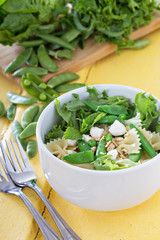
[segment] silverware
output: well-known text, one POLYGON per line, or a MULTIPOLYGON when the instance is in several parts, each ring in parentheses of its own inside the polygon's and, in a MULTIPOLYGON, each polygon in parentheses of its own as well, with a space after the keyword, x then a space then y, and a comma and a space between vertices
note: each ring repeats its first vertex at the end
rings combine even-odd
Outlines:
POLYGON ((0 169, 0 180, 1 178, 0 185, 0 191, 5 192, 3 193, 13 194, 17 196, 22 199, 22 200, 26 205, 30 211, 38 225, 44 236, 46 240, 63 240, 59 236, 50 226, 36 209, 29 199, 27 197, 22 191, 22 188, 15 185, 10 177, 10 176, 1 157, 0 156, 0 161, 3 169, 6 175, 6 177, 5 176, 0 169), (5 178, 7 177, 7 179, 5 178))
POLYGON ((41 189, 37 186, 36 182, 37 178, 29 162, 18 138, 17 139, 17 144, 20 154, 21 158, 20 158, 18 153, 12 140, 13 139, 10 139, 12 147, 16 157, 17 161, 17 163, 13 155, 11 149, 9 146, 8 142, 6 140, 6 143, 10 157, 10 159, 5 151, 3 146, 1 142, 1 148, 4 159, 10 175, 15 184, 21 187, 27 186, 33 189, 39 196, 42 200, 46 206, 51 215, 55 222, 64 240, 81 240, 77 234, 72 230, 53 206, 44 194, 41 189))

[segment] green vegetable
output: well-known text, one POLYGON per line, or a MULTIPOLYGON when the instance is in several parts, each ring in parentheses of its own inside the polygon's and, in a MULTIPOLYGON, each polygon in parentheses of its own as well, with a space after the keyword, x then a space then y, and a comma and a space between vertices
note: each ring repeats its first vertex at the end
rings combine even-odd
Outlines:
POLYGON ((101 106, 98 106, 97 111, 100 110, 98 111, 102 111, 108 114, 118 115, 123 114, 127 114, 127 111, 125 107, 124 106, 116 105, 105 105, 101 106))
POLYGON ((160 121, 157 121, 156 124, 155 128, 155 132, 160 134, 160 121))
POLYGON ((72 51, 68 49, 65 49, 56 51, 49 50, 49 55, 52 56, 56 59, 63 58, 72 59, 73 57, 71 52, 72 51))
POLYGON ((19 95, 11 92, 7 92, 7 97, 9 101, 15 104, 20 104, 25 105, 32 104, 37 102, 37 100, 32 98, 19 95))
POLYGON ((151 42, 147 39, 139 39, 135 41, 133 45, 134 46, 128 46, 127 48, 133 49, 138 50, 136 49, 141 49, 147 46, 149 46, 147 45, 151 42))
POLYGON ((105 136, 104 137, 106 142, 112 141, 112 135, 110 134, 105 134, 105 136))
POLYGON ((16 141, 16 137, 18 137, 24 150, 26 150, 27 144, 26 139, 21 139, 20 140, 19 135, 22 133, 23 129, 20 123, 16 120, 12 123, 11 128, 12 134, 16 141))
POLYGON ((88 145, 91 147, 96 147, 97 146, 97 142, 94 140, 90 139, 88 142, 88 145))
POLYGON ((78 88, 86 86, 84 85, 86 84, 78 83, 74 83, 72 84, 68 84, 60 85, 56 87, 55 88, 56 91, 59 92, 67 92, 78 88))
POLYGON ((26 62, 26 64, 32 67, 37 67, 38 65, 38 59, 36 54, 34 50, 33 49, 31 56, 30 57, 26 62))
POLYGON ((48 81, 47 86, 51 88, 55 88, 57 86, 70 81, 73 81, 79 78, 79 76, 77 74, 73 73, 65 72, 67 73, 58 74, 60 75, 55 76, 48 81))
POLYGON ((104 117, 105 113, 94 113, 90 114, 87 118, 83 119, 83 120, 80 130, 81 133, 85 133, 89 131, 93 125, 97 123, 100 119, 104 117))
POLYGON ((13 76, 20 76, 24 75, 28 73, 32 73, 40 76, 47 75, 48 71, 46 69, 38 67, 24 67, 14 72, 13 76))
POLYGON ((2 101, 0 99, 0 117, 4 116, 5 112, 5 107, 2 101))
POLYGON ((106 147, 106 141, 102 140, 100 140, 97 146, 96 154, 95 155, 95 159, 96 159, 102 156, 107 154, 107 151, 105 145, 106 147))
POLYGON ((37 146, 37 142, 34 140, 28 140, 26 151, 27 151, 27 154, 29 158, 30 159, 34 157, 36 155, 38 147, 37 146))
POLYGON ((145 150, 150 156, 151 158, 152 156, 152 158, 156 156, 157 154, 152 146, 149 142, 141 132, 134 124, 130 123, 130 127, 133 128, 135 128, 140 138, 140 139, 142 146, 145 150))
POLYGON ((91 150, 91 149, 88 143, 85 141, 81 139, 82 140, 78 140, 78 147, 80 151, 81 152, 91 150))
POLYGON ((143 152, 142 148, 141 150, 140 148, 139 153, 135 153, 129 154, 129 159, 134 162, 138 162, 140 159, 143 152))
POLYGON ((82 139, 82 136, 80 132, 78 132, 80 131, 72 127, 68 127, 64 133, 64 136, 62 136, 66 139, 68 139, 77 140, 82 139))
POLYGON ((31 136, 35 135, 36 131, 36 128, 37 122, 33 122, 28 125, 27 126, 20 134, 19 137, 21 139, 25 139, 31 136))
POLYGON ((23 112, 21 120, 21 123, 23 128, 26 128, 32 121, 33 123, 33 120, 37 113, 38 113, 39 107, 38 105, 34 105, 29 107, 23 112))
POLYGON ((153 98, 151 94, 148 97, 144 94, 146 93, 139 93, 137 94, 136 94, 134 102, 135 104, 135 111, 140 113, 140 118, 142 122, 144 128, 148 129, 151 124, 153 121, 153 119, 157 118, 160 114, 160 112, 157 112, 156 109, 157 109, 156 102, 157 102, 156 99, 153 98))
POLYGON ((46 107, 47 107, 49 103, 47 103, 43 105, 35 116, 33 120, 33 122, 37 122, 41 114, 46 107))
POLYGON ((5 71, 5 73, 12 72, 16 70, 20 67, 28 60, 32 53, 33 49, 31 48, 25 48, 27 49, 23 49, 25 50, 17 56, 6 68, 5 71))
POLYGON ((94 160, 94 152, 91 150, 87 150, 89 151, 82 152, 72 153, 67 155, 63 157, 63 160, 65 160, 71 163, 75 164, 79 164, 93 162, 94 160))
POLYGON ((60 101, 57 99, 55 99, 55 103, 56 109, 59 115, 68 123, 71 117, 71 113, 66 109, 65 104, 61 109, 60 101))
POLYGON ((21 80, 21 83, 24 90, 31 96, 43 102, 50 102, 54 100, 55 98, 59 96, 59 94, 52 89, 48 87, 42 87, 42 83, 44 86, 44 84, 40 77, 32 73, 28 73, 27 76, 23 76, 21 80))
POLYGON ((94 161, 94 168, 97 170, 118 170, 132 167, 137 165, 137 163, 135 163, 132 161, 128 159, 123 159, 115 161, 111 161, 111 155, 105 155, 103 156, 102 156, 98 158, 94 161))
POLYGON ((13 120, 15 116, 16 110, 16 105, 15 104, 11 104, 7 107, 6 116, 8 120, 13 120))
POLYGON ((49 43, 57 44, 61 46, 62 47, 72 50, 74 50, 74 49, 71 44, 61 38, 59 38, 55 36, 47 34, 37 34, 38 38, 39 37, 45 41, 49 43))
POLYGON ((63 130, 62 130, 61 126, 56 127, 58 126, 53 126, 53 130, 52 128, 46 136, 45 134, 45 143, 47 143, 54 140, 55 139, 62 138, 64 134, 63 130))
POLYGON ((34 40, 30 41, 26 41, 18 43, 19 46, 22 46, 27 48, 30 47, 41 46, 39 45, 44 44, 44 41, 42 40, 34 40))
POLYGON ((56 72, 60 69, 58 67, 49 56, 46 49, 44 45, 40 45, 37 52, 38 58, 41 66, 50 72, 56 72))
POLYGON ((71 42, 80 35, 81 32, 78 30, 74 28, 71 29, 64 34, 63 33, 62 39, 68 42, 71 42))

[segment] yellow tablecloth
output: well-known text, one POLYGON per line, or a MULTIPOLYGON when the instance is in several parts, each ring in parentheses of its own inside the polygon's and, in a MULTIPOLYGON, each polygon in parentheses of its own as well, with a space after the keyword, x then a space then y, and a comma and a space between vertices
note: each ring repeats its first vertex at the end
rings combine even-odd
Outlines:
MULTIPOLYGON (((147 201, 137 207, 117 212, 96 212, 83 209, 73 205, 63 199, 51 189, 45 178, 41 168, 38 155, 30 161, 38 177, 38 184, 49 199, 63 217, 68 223, 77 233, 83 240, 160 240, 160 190, 147 201)), ((78 72, 81 76, 79 82, 90 84, 110 83, 127 85, 139 88, 149 92, 160 99, 160 29, 146 37, 152 42, 146 48, 139 50, 122 50, 120 56, 114 54, 96 63, 89 66, 78 72)), ((32 216, 21 200, 14 196, 0 193, 0 239, 5 240, 40 240, 44 239, 35 222, 32 216)), ((6 108, 9 103, 6 97, 6 92, 11 91, 25 95, 24 91, 6 78, 0 74, 0 97, 5 103, 6 108)), ((54 228, 58 232, 57 228, 44 206, 37 196, 32 190, 24 189, 24 191, 47 220, 54 228)), ((4 118, 0 118, 0 140, 8 139, 11 135, 11 123, 4 118)), ((22 113, 26 107, 17 106, 16 119, 20 121, 22 113)))

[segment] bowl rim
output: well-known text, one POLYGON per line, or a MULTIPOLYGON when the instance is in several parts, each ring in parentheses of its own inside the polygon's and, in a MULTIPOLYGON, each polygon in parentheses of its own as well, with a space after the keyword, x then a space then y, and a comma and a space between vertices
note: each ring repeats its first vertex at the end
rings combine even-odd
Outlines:
MULTIPOLYGON (((44 120, 45 112, 49 110, 48 109, 52 108, 55 103, 55 100, 53 100, 44 110, 40 116, 37 123, 36 134, 36 136, 38 144, 38 148, 40 147, 45 153, 48 157, 53 158, 59 165, 72 170, 86 174, 96 175, 100 176, 109 175, 115 175, 128 174, 135 171, 139 171, 143 169, 148 168, 149 166, 154 164, 160 157, 160 153, 155 156, 154 158, 136 166, 124 169, 110 171, 96 170, 89 169, 83 168, 73 165, 61 160, 55 156, 46 148, 45 144, 42 139, 41 136, 40 132, 42 123, 44 120)), ((125 85, 115 84, 96 84, 94 85, 88 85, 88 87, 92 87, 90 86, 96 87, 103 86, 108 87, 106 86, 113 87, 123 87, 127 88, 131 90, 135 90, 140 92, 144 92, 148 94, 150 94, 150 93, 140 89, 133 87, 125 85)), ((82 91, 85 89, 86 91, 86 87, 82 87, 68 92, 56 98, 60 101, 62 97, 66 96, 71 96, 73 92, 74 93, 77 93, 82 91)), ((156 97, 153 95, 152 95, 157 101, 160 105, 160 100, 156 97)))

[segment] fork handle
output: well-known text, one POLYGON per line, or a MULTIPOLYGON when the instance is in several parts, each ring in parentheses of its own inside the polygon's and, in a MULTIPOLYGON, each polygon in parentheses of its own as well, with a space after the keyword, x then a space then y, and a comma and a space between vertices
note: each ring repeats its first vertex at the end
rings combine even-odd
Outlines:
POLYGON ((32 188, 39 196, 43 202, 46 206, 48 210, 55 222, 64 240, 82 240, 79 237, 70 227, 64 220, 61 216, 53 206, 46 196, 44 194, 40 188, 39 188, 37 184, 33 183, 27 183, 28 187, 32 188))
POLYGON ((21 198, 22 200, 28 208, 33 216, 39 227, 42 232, 43 236, 44 236, 45 240, 62 240, 62 239, 51 227, 42 216, 37 210, 28 198, 21 190, 21 189, 17 192, 13 192, 13 194, 14 194, 21 198))

